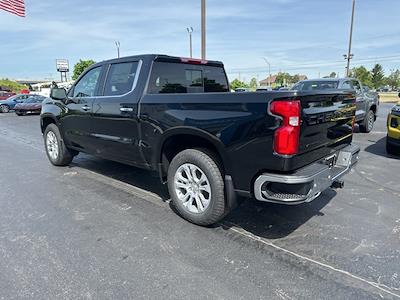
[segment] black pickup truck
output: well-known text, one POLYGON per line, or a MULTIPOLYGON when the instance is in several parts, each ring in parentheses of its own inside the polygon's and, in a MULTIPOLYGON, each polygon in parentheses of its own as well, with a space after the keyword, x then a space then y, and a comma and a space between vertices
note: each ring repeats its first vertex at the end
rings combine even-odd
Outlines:
POLYGON ((105 61, 94 65, 85 71, 68 91, 56 88, 51 91, 51 97, 44 101, 41 114, 41 127, 49 160, 55 166, 67 166, 80 151, 108 159, 157 172, 163 182, 167 183, 172 202, 178 212, 189 221, 201 225, 210 225, 220 220, 236 206, 238 196, 254 197, 258 200, 284 204, 296 204, 311 201, 327 188, 344 186, 341 178, 358 160, 359 147, 351 144, 356 106, 355 92, 341 90, 313 92, 287 91, 230 93, 227 77, 222 62, 190 59, 159 55, 141 55, 105 61))

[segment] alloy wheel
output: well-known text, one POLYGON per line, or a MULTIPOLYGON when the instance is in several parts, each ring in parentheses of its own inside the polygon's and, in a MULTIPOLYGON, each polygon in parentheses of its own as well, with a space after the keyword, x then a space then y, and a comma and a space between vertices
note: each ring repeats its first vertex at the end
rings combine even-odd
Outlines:
POLYGON ((209 206, 211 201, 212 194, 211 193, 211 186, 209 181, 205 173, 197 166, 193 164, 189 163, 185 163, 178 168, 175 174, 174 179, 174 186, 178 199, 182 202, 184 207, 191 213, 201 213, 205 211, 209 206))

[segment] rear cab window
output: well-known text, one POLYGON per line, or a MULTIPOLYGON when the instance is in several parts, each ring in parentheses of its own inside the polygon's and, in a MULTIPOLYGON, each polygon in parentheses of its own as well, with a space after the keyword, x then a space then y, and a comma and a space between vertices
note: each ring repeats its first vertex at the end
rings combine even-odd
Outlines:
POLYGON ((155 61, 153 65, 152 71, 149 82, 148 89, 148 94, 179 93, 197 93, 220 92, 228 92, 229 90, 226 76, 223 67, 190 64, 170 62, 163 62, 155 61))

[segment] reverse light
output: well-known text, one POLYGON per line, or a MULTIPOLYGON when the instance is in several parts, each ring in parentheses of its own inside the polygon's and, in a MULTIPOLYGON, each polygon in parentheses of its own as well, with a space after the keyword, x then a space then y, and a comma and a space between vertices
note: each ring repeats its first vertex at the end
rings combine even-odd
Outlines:
POLYGON ((274 150, 276 154, 283 155, 294 155, 298 153, 300 133, 301 115, 301 104, 299 100, 280 100, 278 101, 273 101, 270 105, 270 112, 274 115, 278 116, 282 119, 281 126, 275 131, 274 138, 274 150))

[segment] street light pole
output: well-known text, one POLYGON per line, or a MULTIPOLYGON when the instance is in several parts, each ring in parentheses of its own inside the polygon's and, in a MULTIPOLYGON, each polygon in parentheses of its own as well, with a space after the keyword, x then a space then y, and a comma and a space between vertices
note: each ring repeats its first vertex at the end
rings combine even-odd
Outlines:
POLYGON ((189 35, 189 40, 190 54, 190 58, 194 57, 193 56, 192 38, 193 28, 194 27, 189 27, 188 26, 187 31, 189 35))
POLYGON ((119 41, 115 41, 115 44, 117 48, 117 57, 120 58, 120 42, 119 41))
POLYGON ((269 70, 269 79, 268 83, 270 87, 271 85, 271 66, 268 60, 264 57, 263 56, 264 61, 268 64, 269 70))
POLYGON ((206 58, 206 0, 201 0, 201 37, 202 35, 201 42, 201 57, 204 61, 206 58))
POLYGON ((344 55, 344 56, 347 61, 346 73, 346 77, 350 76, 349 75, 350 69, 350 61, 353 57, 355 55, 351 54, 352 41, 353 27, 354 20, 355 4, 355 0, 353 0, 352 3, 352 9, 351 22, 350 29, 349 46, 347 55, 344 55))

